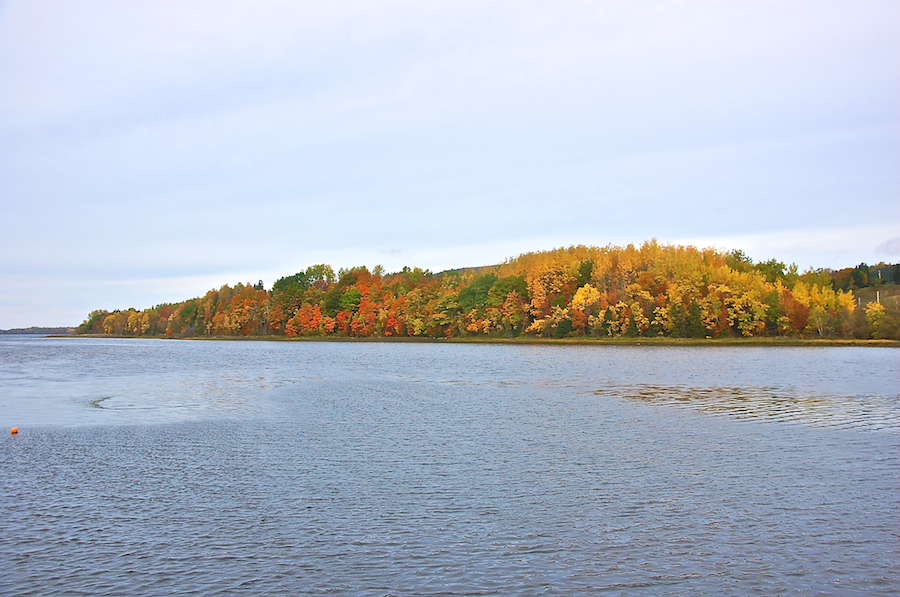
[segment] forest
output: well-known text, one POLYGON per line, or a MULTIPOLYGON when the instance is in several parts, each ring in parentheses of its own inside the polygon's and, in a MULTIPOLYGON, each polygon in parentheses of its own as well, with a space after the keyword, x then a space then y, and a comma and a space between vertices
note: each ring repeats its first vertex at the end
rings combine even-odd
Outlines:
POLYGON ((688 246, 659 244, 654 239, 639 246, 573 247, 522 254, 497 265, 438 272, 406 267, 399 272, 385 273, 381 266, 340 269, 336 274, 329 265, 314 265, 278 280, 267 291, 263 283, 227 285, 208 291, 204 296, 141 310, 93 311, 77 329, 80 334, 163 337, 214 337, 263 336, 278 337, 583 338, 658 337, 693 338, 770 337, 900 339, 900 264, 865 265, 838 270, 820 269, 799 273, 796 266, 772 260, 756 263, 739 250, 729 252, 688 246))

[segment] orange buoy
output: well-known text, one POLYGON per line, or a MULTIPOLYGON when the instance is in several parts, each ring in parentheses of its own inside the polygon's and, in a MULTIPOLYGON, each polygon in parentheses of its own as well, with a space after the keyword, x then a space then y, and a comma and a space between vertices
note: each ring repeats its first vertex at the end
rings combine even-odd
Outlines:
POLYGON ((19 430, 18 429, 17 427, 12 427, 11 430, 10 430, 13 435, 17 434, 19 430))

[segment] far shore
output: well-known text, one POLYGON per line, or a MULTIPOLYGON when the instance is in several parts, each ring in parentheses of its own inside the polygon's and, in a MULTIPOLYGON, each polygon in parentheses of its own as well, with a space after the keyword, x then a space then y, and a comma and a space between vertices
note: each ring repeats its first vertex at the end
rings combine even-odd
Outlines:
POLYGON ((371 337, 321 336, 299 337, 269 336, 206 336, 184 337, 160 336, 137 336, 92 334, 68 335, 48 335, 49 338, 96 338, 145 339, 219 341, 317 342, 376 342, 494 344, 585 345, 623 346, 820 346, 824 347, 843 346, 894 347, 900 348, 900 341, 883 339, 820 339, 777 337, 726 338, 682 338, 660 337, 598 338, 534 338, 530 337, 494 338, 467 337, 463 338, 403 337, 371 337))

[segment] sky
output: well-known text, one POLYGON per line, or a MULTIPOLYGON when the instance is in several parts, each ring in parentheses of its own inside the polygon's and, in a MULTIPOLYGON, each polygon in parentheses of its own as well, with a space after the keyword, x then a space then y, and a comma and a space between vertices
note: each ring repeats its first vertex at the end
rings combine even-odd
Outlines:
POLYGON ((60 2, 0 1, 0 328, 79 324, 92 309, 143 308, 197 296, 226 283, 272 281, 320 262, 339 267, 382 265, 389 273, 407 265, 435 270, 497 263, 525 252, 579 244, 602 246, 657 241, 743 251, 757 262, 774 258, 807 270, 900 260, 900 1, 728 2, 333 1, 323 2, 60 2))

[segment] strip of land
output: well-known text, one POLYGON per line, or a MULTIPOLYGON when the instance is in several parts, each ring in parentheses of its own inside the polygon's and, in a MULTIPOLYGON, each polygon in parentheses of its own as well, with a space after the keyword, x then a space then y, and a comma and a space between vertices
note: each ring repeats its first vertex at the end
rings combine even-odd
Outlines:
POLYGON ((386 274, 381 266, 334 270, 323 263, 277 280, 269 291, 263 283, 226 285, 195 298, 148 308, 92 312, 77 330, 79 334, 132 337, 317 339, 362 338, 376 339, 423 338, 445 341, 533 342, 553 339, 566 342, 629 344, 646 343, 692 344, 757 342, 792 345, 815 341, 853 344, 868 340, 900 340, 900 264, 865 265, 839 270, 821 269, 802 272, 774 259, 756 264, 740 251, 725 252, 649 241, 640 246, 574 247, 523 254, 498 265, 433 272, 416 268, 386 274))

